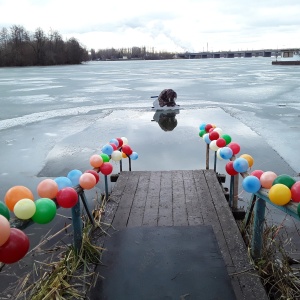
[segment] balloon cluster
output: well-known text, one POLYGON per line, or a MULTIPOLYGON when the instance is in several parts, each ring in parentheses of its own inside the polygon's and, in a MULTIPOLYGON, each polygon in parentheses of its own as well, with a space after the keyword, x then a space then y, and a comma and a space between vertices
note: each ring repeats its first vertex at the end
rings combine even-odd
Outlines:
POLYGON ((95 154, 90 157, 90 165, 94 168, 98 170, 104 175, 110 175, 113 170, 113 165, 109 162, 111 160, 116 162, 128 157, 133 160, 138 159, 138 154, 132 150, 132 149, 128 144, 128 140, 125 136, 120 138, 115 138, 111 139, 108 143, 103 146, 101 150, 101 154, 95 154))

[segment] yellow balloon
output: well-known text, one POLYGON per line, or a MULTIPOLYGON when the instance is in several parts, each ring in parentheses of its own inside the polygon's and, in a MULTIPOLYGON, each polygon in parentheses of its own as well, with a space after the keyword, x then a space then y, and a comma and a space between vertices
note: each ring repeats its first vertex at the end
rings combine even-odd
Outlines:
POLYGON ((247 154, 243 154, 239 156, 242 158, 245 158, 248 162, 250 168, 253 166, 254 162, 254 161, 253 157, 247 154))
POLYGON ((277 205, 281 206, 285 205, 290 202, 291 198, 291 191, 286 185, 282 184, 276 184, 272 186, 269 191, 269 198, 271 202, 277 205))
POLYGON ((17 218, 25 220, 29 219, 34 215, 36 211, 36 207, 34 201, 30 199, 28 199, 24 198, 26 199, 22 199, 17 202, 14 207, 14 214, 15 214, 17 218))

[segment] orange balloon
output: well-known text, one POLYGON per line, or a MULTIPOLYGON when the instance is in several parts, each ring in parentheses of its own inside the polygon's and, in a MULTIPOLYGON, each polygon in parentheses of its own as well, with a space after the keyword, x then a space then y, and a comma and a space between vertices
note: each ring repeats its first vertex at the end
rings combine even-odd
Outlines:
POLYGON ((272 186, 273 182, 277 176, 277 174, 271 171, 266 171, 268 172, 265 172, 261 175, 260 180, 261 184, 263 188, 270 189, 272 186))
POLYGON ((239 156, 242 158, 245 158, 248 162, 249 167, 251 168, 253 166, 254 162, 254 161, 253 157, 247 154, 243 154, 239 156))
POLYGON ((96 179, 94 175, 90 173, 84 173, 80 176, 79 180, 79 184, 83 189, 87 189, 88 190, 93 188, 96 184, 96 179))
POLYGON ((93 154, 90 158, 90 165, 95 168, 99 168, 103 163, 103 160, 101 156, 96 154, 94 156, 93 154))
POLYGON ((6 204, 10 211, 13 211, 15 204, 20 200, 25 198, 29 199, 34 200, 34 197, 32 193, 27 187, 23 186, 14 186, 7 191, 4 199, 6 204))
POLYGON ((42 198, 47 198, 51 199, 55 198, 58 192, 58 186, 56 182, 54 180, 50 179, 45 179, 39 183, 37 187, 37 191, 38 195, 42 198))
POLYGON ((7 241, 10 235, 10 224, 9 222, 4 216, 0 215, 0 233, 1 231, 0 238, 0 247, 7 241))
POLYGON ((123 152, 122 151, 122 156, 123 158, 127 158, 128 156, 123 152))

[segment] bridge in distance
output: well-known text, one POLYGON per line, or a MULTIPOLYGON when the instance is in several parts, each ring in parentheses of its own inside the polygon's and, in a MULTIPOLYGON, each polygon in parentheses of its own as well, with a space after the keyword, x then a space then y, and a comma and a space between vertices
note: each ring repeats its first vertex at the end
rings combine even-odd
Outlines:
POLYGON ((185 59, 195 59, 216 58, 230 58, 243 57, 247 58, 256 57, 265 57, 280 56, 282 50, 278 49, 263 49, 259 50, 251 50, 229 51, 210 51, 194 53, 191 52, 179 53, 175 56, 178 58, 185 59))

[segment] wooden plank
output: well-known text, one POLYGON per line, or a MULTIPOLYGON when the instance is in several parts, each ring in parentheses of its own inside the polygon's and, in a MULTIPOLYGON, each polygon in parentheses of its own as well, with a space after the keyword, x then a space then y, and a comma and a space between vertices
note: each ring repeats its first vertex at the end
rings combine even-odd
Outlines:
POLYGON ((186 208, 187 206, 188 221, 189 225, 197 225, 204 224, 203 215, 202 217, 201 210, 200 201, 199 201, 197 192, 193 175, 194 174, 190 171, 182 171, 183 177, 184 186, 185 194, 186 208))
POLYGON ((146 202, 144 214, 143 219, 143 226, 157 226, 158 222, 159 199, 160 191, 160 184, 161 172, 151 172, 149 185, 146 202))
POLYGON ((134 196, 133 202, 130 213, 128 221, 127 227, 131 227, 142 226, 147 196, 149 187, 150 179, 150 172, 134 172, 139 174, 139 177, 138 184, 136 192, 134 196))
POLYGON ((172 185, 172 181, 171 172, 162 172, 161 175, 161 184, 159 199, 160 199, 159 203, 158 222, 158 226, 172 226, 173 224, 173 206, 172 185))
MULTIPOLYGON (((207 184, 212 195, 212 198, 217 212, 217 216, 222 227, 223 232, 226 239, 229 251, 234 265, 239 272, 253 269, 249 262, 249 258, 247 256, 247 250, 239 230, 231 212, 228 208, 228 205, 222 190, 218 182, 215 172, 211 170, 204 173, 207 180, 207 184)), ((243 276, 237 276, 246 299, 268 299, 265 291, 255 271, 249 271, 241 274, 243 276)))
POLYGON ((128 178, 127 183, 122 195, 121 196, 118 207, 116 212, 115 217, 113 220, 113 227, 119 230, 126 227, 128 221, 129 215, 138 183, 139 178, 139 174, 135 172, 133 172, 128 175, 128 178))
POLYGON ((188 225, 187 210, 186 206, 183 179, 182 171, 171 171, 172 175, 172 183, 173 205, 173 222, 174 226, 186 226, 188 225))

